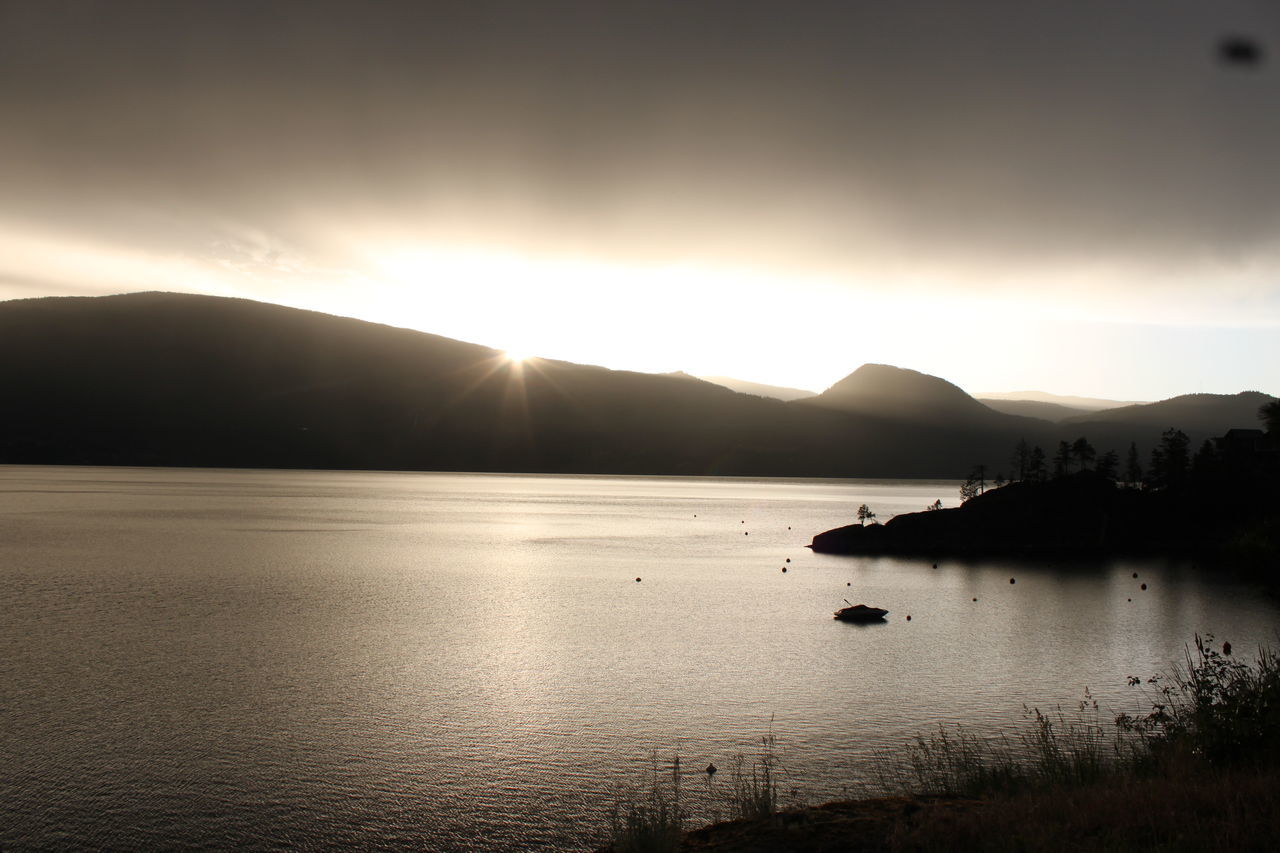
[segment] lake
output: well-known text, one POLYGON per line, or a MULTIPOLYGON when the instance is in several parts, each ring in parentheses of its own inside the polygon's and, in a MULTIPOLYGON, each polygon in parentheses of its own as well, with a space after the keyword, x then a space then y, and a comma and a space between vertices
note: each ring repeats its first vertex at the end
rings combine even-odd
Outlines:
POLYGON ((1132 560, 1074 563, 859 558, 812 554, 804 546, 816 532, 852 521, 864 502, 881 518, 959 501, 956 482, 377 473, 0 466, 0 845, 5 849, 331 848, 461 850, 583 849, 596 842, 617 789, 679 754, 691 808, 712 818, 736 754, 754 755, 771 732, 784 770, 784 793, 816 802, 864 792, 877 756, 921 732, 958 722, 986 734, 1013 727, 1027 706, 1070 705, 1088 688, 1107 714, 1140 707, 1141 694, 1125 680, 1169 670, 1197 631, 1229 640, 1242 657, 1275 640, 1277 606, 1244 584, 1204 576, 1178 561, 1132 560), (845 598, 890 609, 884 624, 852 626, 830 618, 845 598), (700 771, 711 761, 723 770, 713 782, 700 771))

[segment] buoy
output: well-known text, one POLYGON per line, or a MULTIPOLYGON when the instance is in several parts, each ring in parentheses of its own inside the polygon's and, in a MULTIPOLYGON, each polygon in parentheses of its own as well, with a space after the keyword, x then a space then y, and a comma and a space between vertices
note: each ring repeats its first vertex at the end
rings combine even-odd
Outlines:
POLYGON ((851 586, 851 582, 847 582, 846 585, 847 586, 851 586))
POLYGON ((744 535, 749 535, 749 532, 744 532, 744 535))
POLYGON ((790 558, 786 558, 785 561, 785 562, 790 563, 790 558))
POLYGON ((933 569, 937 569, 938 568, 938 564, 937 563, 933 563, 932 566, 933 569))
POLYGON ((977 602, 978 600, 975 596, 972 600, 973 602, 977 602))
POLYGON ((642 579, 640 578, 642 577, 636 577, 635 580, 636 583, 640 583, 642 579))
POLYGON ((1145 591, 1146 589, 1147 591, 1147 585, 1148 584, 1144 583, 1140 585, 1140 589, 1145 591))
POLYGON ((1132 600, 1131 596, 1130 598, 1127 598, 1128 603, 1129 602, 1133 601, 1132 600))
POLYGON ((1133 578, 1136 579, 1138 578, 1138 573, 1136 572, 1135 571, 1132 575, 1133 578))
POLYGON ((911 617, 912 618, 910 614, 909 613, 906 617, 906 621, 911 621, 911 617))
POLYGON ((1013 584, 1015 583, 1015 579, 1014 578, 1010 578, 1009 582, 1011 583, 1009 584, 1013 584))

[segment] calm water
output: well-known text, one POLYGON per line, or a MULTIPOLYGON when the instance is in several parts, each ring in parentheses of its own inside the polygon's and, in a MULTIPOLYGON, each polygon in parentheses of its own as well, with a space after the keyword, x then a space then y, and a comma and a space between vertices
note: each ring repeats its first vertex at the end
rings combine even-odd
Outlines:
POLYGON ((1108 710, 1130 709, 1137 700, 1125 677, 1167 670, 1196 632, 1212 632, 1246 654, 1276 637, 1277 608, 1245 587, 1197 577, 1186 566, 1148 561, 1049 567, 1041 564, 845 558, 812 554, 803 547, 815 532, 848 522, 863 501, 882 517, 956 499, 955 483, 0 467, 0 844, 6 849, 290 848, 573 849, 595 841, 615 786, 680 752, 691 802, 708 814, 716 799, 699 770, 711 761, 726 769, 773 728, 790 788, 815 801, 858 793, 874 754, 945 721, 991 732, 1020 719, 1021 706, 1076 700, 1087 686, 1108 710), (829 618, 845 597, 889 608, 887 625, 851 626, 829 618))

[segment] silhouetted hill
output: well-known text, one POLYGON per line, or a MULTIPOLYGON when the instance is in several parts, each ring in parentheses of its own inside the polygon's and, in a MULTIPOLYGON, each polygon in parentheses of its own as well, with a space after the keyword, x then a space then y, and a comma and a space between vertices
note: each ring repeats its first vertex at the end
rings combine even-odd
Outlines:
POLYGON ((720 385, 736 392, 786 401, 808 398, 815 396, 814 392, 800 389, 758 383, 722 376, 704 376, 700 378, 705 381, 720 385))
POLYGON ((998 423, 1005 417, 980 403, 957 386, 943 379, 912 370, 880 364, 865 364, 821 394, 806 401, 811 404, 837 410, 899 420, 925 419, 953 424, 998 423))
POLYGON ((1193 453, 1206 440, 1221 436, 1232 428, 1256 428, 1260 426, 1258 410, 1262 404, 1274 398, 1262 393, 1250 391, 1232 395, 1202 394, 1185 395, 1158 402, 1128 406, 1096 412, 1067 419, 1059 426, 1064 438, 1074 435, 1085 435, 1100 451, 1109 448, 1122 452, 1132 442, 1138 446, 1144 466, 1161 433, 1171 428, 1179 429, 1188 435, 1193 453))
POLYGON ((655 376, 534 358, 520 367, 507 362, 497 350, 417 332, 245 300, 183 294, 143 293, 108 297, 32 299, 0 303, 0 388, 7 414, 0 428, 0 462, 509 471, 834 476, 962 476, 989 437, 954 434, 931 423, 903 423, 889 431, 876 419, 740 394, 690 377, 655 376))
MULTIPOLYGON (((1052 451, 1059 429, 1047 422, 992 412, 943 379, 881 365, 866 365, 819 397, 789 402, 743 394, 685 375, 651 375, 538 359, 514 366, 495 349, 418 332, 240 299, 168 293, 141 293, 116 296, 33 299, 0 303, 0 397, 6 405, 0 427, 0 462, 329 468, 863 477, 964 477, 977 462, 1005 471, 1013 444, 1021 438, 1052 451)), ((1140 433, 1144 454, 1167 424, 1158 428, 1124 427, 1140 433)), ((1128 446, 1090 436, 1099 452, 1128 446)))
POLYGON ((1033 400, 1025 400, 981 398, 976 398, 988 407, 996 411, 1019 416, 1036 418, 1057 423, 1077 415, 1087 414, 1087 410, 1051 403, 1033 400))
POLYGON ((1255 428, 1259 425, 1258 410, 1262 405, 1275 399, 1269 395, 1254 391, 1246 391, 1231 395, 1199 393, 1179 396, 1158 402, 1120 407, 1072 417, 1066 422, 1072 424, 1125 424, 1167 428, 1173 426, 1188 432, 1210 433, 1218 435, 1233 427, 1255 428))

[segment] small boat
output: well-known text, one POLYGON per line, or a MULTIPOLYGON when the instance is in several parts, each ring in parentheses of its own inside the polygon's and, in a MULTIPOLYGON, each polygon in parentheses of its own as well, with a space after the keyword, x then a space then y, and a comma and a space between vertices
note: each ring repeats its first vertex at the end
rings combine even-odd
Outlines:
POLYGON ((864 604, 857 604, 848 606, 834 612, 834 619, 851 622, 867 622, 883 620, 888 613, 885 609, 868 606, 864 604))

